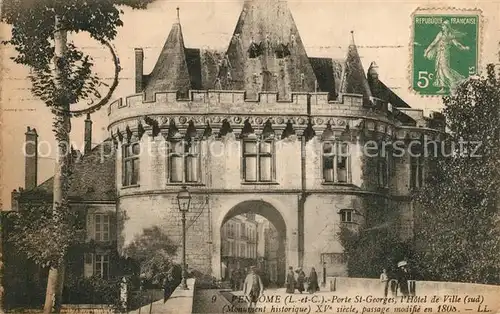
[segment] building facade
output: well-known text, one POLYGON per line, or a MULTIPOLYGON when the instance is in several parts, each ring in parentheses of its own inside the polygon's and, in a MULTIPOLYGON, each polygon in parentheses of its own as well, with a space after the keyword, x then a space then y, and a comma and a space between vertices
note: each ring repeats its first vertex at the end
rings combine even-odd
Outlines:
POLYGON ((229 278, 233 269, 243 269, 252 265, 255 265, 257 260, 257 235, 258 223, 255 219, 255 215, 251 213, 237 216, 230 219, 221 227, 221 235, 222 239, 221 244, 221 250, 222 262, 226 265, 222 269, 226 271, 225 278, 229 278))
MULTIPOLYGON (((345 60, 309 57, 286 2, 275 0, 246 0, 226 52, 185 47, 180 20, 173 24, 157 62, 150 74, 143 74, 144 52, 139 47, 135 51, 135 90, 110 104, 108 108, 110 140, 85 153, 74 180, 72 190, 72 205, 85 214, 87 235, 101 241, 115 241, 119 253, 147 228, 158 226, 176 243, 182 241, 181 218, 176 196, 182 186, 187 186, 192 195, 191 205, 187 214, 187 262, 191 268, 218 278, 223 278, 221 262, 242 249, 231 246, 228 225, 232 225, 236 216, 249 213, 261 215, 273 223, 283 262, 276 265, 276 278, 284 277, 287 266, 326 269, 332 274, 345 275, 341 245, 337 235, 343 225, 352 228, 385 224, 404 238, 412 236, 413 219, 410 192, 422 184, 426 166, 424 158, 393 153, 399 147, 406 151, 423 151, 423 139, 440 140, 445 129, 442 115, 423 116, 423 110, 413 109, 378 78, 378 66, 373 62, 365 73, 352 35, 345 60)), ((110 262, 101 252, 95 251, 81 257, 85 272, 104 275, 110 262)), ((27 195, 39 191, 50 194, 52 185, 49 180, 27 192, 14 191, 13 198, 20 203, 29 199, 27 195)))
MULTIPOLYGON (((118 258, 116 247, 117 241, 116 226, 116 211, 115 166, 114 147, 111 141, 107 140, 92 148, 92 122, 88 115, 85 124, 85 151, 81 153, 76 151, 73 152, 73 165, 69 195, 70 206, 78 215, 78 232, 81 236, 81 245, 71 248, 67 274, 86 277, 97 276, 107 279, 118 274, 117 263, 118 258)), ((38 161, 38 135, 35 129, 27 128, 25 144, 26 148, 25 165, 25 188, 20 188, 12 192, 12 210, 17 211, 22 210, 26 207, 44 203, 52 205, 53 177, 37 185, 38 161)))
POLYGON ((145 228, 157 225, 179 240, 182 232, 177 226, 180 217, 175 198, 182 184, 188 187, 193 195, 193 207, 188 215, 193 224, 187 232, 188 263, 220 279, 221 249, 223 245, 222 225, 236 215, 251 212, 264 216, 275 226, 286 255, 286 266, 277 271, 283 274, 288 266, 322 269, 325 262, 337 263, 342 250, 337 234, 342 225, 352 226, 387 222, 388 217, 397 217, 394 231, 405 237, 412 236, 412 215, 410 191, 423 183, 424 159, 411 157, 407 154, 397 157, 389 153, 368 157, 364 150, 368 143, 376 142, 375 153, 392 150, 387 143, 399 141, 407 148, 409 142, 422 140, 423 136, 438 140, 445 128, 441 116, 424 117, 422 111, 413 109, 378 79, 378 67, 373 63, 365 73, 353 38, 344 61, 308 57, 290 12, 284 1, 245 1, 245 3, 226 52, 185 48, 180 21, 174 23, 156 65, 148 76, 143 73, 143 51, 136 48, 136 93, 117 100, 108 107, 109 130, 117 148, 116 161, 118 216, 127 216, 119 232, 123 239, 117 246, 124 247, 145 228))

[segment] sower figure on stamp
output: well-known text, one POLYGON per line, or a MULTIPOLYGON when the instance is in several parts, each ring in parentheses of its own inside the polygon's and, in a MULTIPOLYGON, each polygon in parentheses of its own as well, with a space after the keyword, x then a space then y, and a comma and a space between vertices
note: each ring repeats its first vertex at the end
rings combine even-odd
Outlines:
POLYGON ((255 307, 259 297, 263 294, 264 287, 262 281, 260 277, 256 272, 255 265, 250 268, 249 274, 246 276, 243 287, 243 292, 247 299, 248 304, 248 308, 253 308, 255 307))
POLYGON ((450 22, 447 20, 443 22, 440 31, 435 38, 427 48, 424 53, 424 57, 430 60, 435 60, 435 79, 433 85, 440 88, 439 93, 445 93, 445 88, 454 89, 456 85, 466 78, 465 77, 452 68, 450 64, 450 50, 452 45, 462 50, 469 50, 470 48, 459 43, 457 39, 466 35, 455 30, 450 26, 450 22))

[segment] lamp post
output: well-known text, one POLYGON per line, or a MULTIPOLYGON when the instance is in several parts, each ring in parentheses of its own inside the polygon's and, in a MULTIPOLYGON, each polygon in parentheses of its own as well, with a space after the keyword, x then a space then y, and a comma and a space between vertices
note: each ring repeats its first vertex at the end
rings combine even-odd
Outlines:
POLYGON ((186 272, 187 274, 186 265, 186 214, 189 209, 191 199, 191 195, 184 185, 181 190, 177 195, 179 209, 182 214, 182 274, 181 289, 188 290, 186 279, 186 272))

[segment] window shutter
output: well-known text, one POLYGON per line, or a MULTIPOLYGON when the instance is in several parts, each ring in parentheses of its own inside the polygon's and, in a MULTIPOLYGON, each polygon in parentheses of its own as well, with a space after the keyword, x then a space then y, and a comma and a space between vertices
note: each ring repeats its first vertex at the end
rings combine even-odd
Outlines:
POLYGON ((95 230, 95 217, 93 213, 87 213, 86 227, 87 235, 87 241, 94 240, 95 230))
POLYGON ((117 231, 116 224, 117 226, 116 219, 116 214, 113 213, 112 215, 110 212, 109 217, 109 227, 110 233, 109 238, 111 242, 116 241, 117 239, 117 231))

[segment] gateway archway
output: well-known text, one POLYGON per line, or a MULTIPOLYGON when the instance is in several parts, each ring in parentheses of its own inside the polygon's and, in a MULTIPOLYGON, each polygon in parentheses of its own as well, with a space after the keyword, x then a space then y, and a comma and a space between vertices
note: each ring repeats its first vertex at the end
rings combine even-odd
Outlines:
POLYGON ((252 200, 240 203, 233 207, 225 216, 220 226, 221 247, 220 251, 221 271, 221 277, 226 281, 238 287, 238 283, 246 275, 245 271, 250 266, 257 266, 266 285, 282 287, 284 283, 286 274, 286 223, 279 211, 269 203, 259 200, 252 200))

